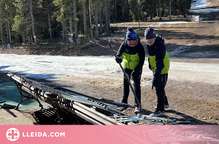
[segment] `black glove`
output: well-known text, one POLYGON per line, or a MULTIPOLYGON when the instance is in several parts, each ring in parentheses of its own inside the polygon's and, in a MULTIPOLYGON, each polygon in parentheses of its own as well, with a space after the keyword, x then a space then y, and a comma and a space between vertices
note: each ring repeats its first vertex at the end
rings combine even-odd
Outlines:
POLYGON ((130 77, 134 80, 134 78, 137 73, 133 70, 131 73, 130 77))
POLYGON ((121 63, 122 61, 122 59, 120 57, 116 56, 115 55, 115 59, 117 63, 121 63))
POLYGON ((158 84, 158 78, 155 76, 154 75, 152 82, 152 90, 154 86, 155 88, 158 84))

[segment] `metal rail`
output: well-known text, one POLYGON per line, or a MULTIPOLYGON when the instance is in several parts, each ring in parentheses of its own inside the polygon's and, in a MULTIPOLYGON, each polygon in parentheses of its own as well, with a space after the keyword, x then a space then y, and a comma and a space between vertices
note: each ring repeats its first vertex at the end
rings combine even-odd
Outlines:
POLYGON ((116 106, 123 107, 129 107, 133 108, 133 106, 115 101, 111 100, 100 99, 78 93, 76 92, 61 88, 55 89, 51 87, 47 86, 42 83, 32 80, 20 75, 16 75, 11 73, 6 74, 9 76, 11 81, 15 82, 21 96, 21 99, 19 103, 16 107, 16 109, 19 109, 19 105, 24 101, 28 99, 32 99, 36 100, 39 104, 42 110, 43 106, 39 100, 43 101, 51 105, 55 111, 59 119, 59 123, 62 123, 63 118, 60 113, 64 113, 67 115, 71 115, 75 117, 77 116, 95 125, 137 125, 142 124, 140 125, 147 124, 172 124, 189 123, 189 121, 182 121, 180 122, 173 119, 158 117, 151 117, 147 115, 130 116, 117 108, 116 106), (152 122, 148 122, 138 123, 144 121, 148 120, 152 122))

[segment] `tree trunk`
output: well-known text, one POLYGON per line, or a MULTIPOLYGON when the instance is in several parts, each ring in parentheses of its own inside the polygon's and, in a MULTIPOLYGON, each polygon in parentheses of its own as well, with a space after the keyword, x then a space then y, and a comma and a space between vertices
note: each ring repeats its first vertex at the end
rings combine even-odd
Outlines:
POLYGON ((37 40, 35 32, 35 29, 34 24, 35 26, 34 21, 33 13, 32 4, 32 0, 30 0, 30 11, 32 24, 32 32, 34 39, 34 43, 37 44, 37 40))
POLYGON ((2 27, 2 21, 0 19, 0 29, 1 35, 2 45, 4 42, 3 34, 2 27))
POLYGON ((11 31, 9 21, 8 23, 8 32, 9 44, 11 44, 11 31))
MULTIPOLYGON (((73 35, 72 22, 72 17, 69 17, 70 29, 70 35, 72 42, 73 40, 73 35)), ((72 11, 70 6, 69 8, 69 12, 71 16, 72 15, 72 11)))
POLYGON ((110 18, 110 9, 111 5, 110 4, 110 0, 108 0, 108 16, 109 26, 108 26, 110 29, 110 21, 111 23, 110 18))
POLYGON ((30 43, 29 32, 28 34, 29 30, 28 26, 26 26, 26 32, 28 45, 30 45, 31 41, 30 43))
POLYGON ((64 21, 62 21, 62 41, 64 41, 64 30, 65 32, 64 27, 64 21))
POLYGON ((102 3, 100 1, 100 6, 99 13, 100 15, 99 16, 100 30, 100 34, 104 33, 103 32, 102 27, 102 3))
POLYGON ((116 21, 116 23, 118 19, 117 10, 117 0, 115 0, 115 9, 116 21))
POLYGON ((110 34, 109 31, 109 25, 110 21, 109 20, 109 0, 108 0, 108 4, 106 6, 105 10, 105 14, 106 26, 105 24, 106 28, 105 26, 106 32, 106 34, 109 35, 110 34))
POLYGON ((51 23, 51 18, 48 10, 48 22, 49 28, 50 38, 52 41, 52 36, 51 23))
POLYGON ((128 0, 126 0, 125 5, 125 13, 127 16, 127 18, 125 18, 127 22, 128 20, 129 22, 129 7, 128 0))
POLYGON ((171 0, 169 0, 169 12, 170 20, 172 20, 171 13, 171 0))
POLYGON ((22 36, 22 42, 25 44, 26 43, 25 36, 22 36))
POLYGON ((72 22, 72 17, 69 18, 70 26, 70 37, 73 42, 73 35, 72 22))
POLYGON ((63 39, 61 40, 66 41, 67 39, 67 35, 66 24, 66 20, 64 19, 62 23, 62 31, 63 39))
POLYGON ((7 37, 7 41, 6 41, 8 44, 8 36, 9 38, 8 33, 8 23, 6 21, 6 25, 7 37))
POLYGON ((108 12, 106 11, 105 17, 106 25, 105 23, 106 34, 109 35, 109 25, 108 12))
POLYGON ((86 38, 87 36, 87 32, 86 34, 87 30, 87 23, 86 10, 86 0, 82 0, 83 16, 84 28, 84 33, 86 38))
MULTIPOLYGON (((74 23, 75 35, 75 40, 77 44, 78 34, 78 29, 77 22, 74 23)), ((77 17, 77 13, 76 4, 76 0, 73 0, 73 5, 74 15, 74 19, 78 18, 77 17)))
POLYGON ((98 40, 99 39, 98 28, 98 9, 96 7, 95 12, 95 26, 96 24, 95 29, 95 39, 98 40))
POLYGON ((28 41, 28 45, 32 44, 31 43, 31 41, 30 36, 27 37, 28 41))
POLYGON ((184 7, 183 5, 184 11, 184 18, 186 18, 186 4, 185 0, 183 0, 183 3, 184 7))
POLYGON ((159 20, 161 20, 161 15, 160 4, 160 0, 158 0, 159 10, 159 20))
POLYGON ((166 4, 162 5, 162 11, 161 15, 164 17, 166 17, 166 10, 165 12, 166 8, 166 5, 164 5, 166 4))
POLYGON ((90 25, 91 39, 93 42, 93 33, 92 26, 91 13, 91 0, 89 0, 89 13, 90 25))

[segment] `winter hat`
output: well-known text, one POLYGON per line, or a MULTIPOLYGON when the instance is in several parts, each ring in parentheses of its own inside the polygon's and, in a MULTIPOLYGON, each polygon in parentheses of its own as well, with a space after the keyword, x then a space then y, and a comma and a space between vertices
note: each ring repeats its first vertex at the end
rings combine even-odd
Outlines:
POLYGON ((154 29, 150 27, 149 27, 145 30, 144 37, 145 35, 145 39, 151 39, 156 38, 156 34, 154 29))
POLYGON ((134 31, 132 27, 127 27, 127 32, 130 31, 134 31))
POLYGON ((131 47, 133 47, 137 45, 138 43, 138 39, 137 34, 133 29, 132 27, 128 27, 127 30, 126 37, 125 38, 125 42, 131 47), (135 44, 130 45, 130 43, 129 45, 127 41, 129 40, 136 40, 135 44))
POLYGON ((128 40, 137 40, 137 35, 135 31, 134 31, 132 27, 127 27, 127 31, 125 40, 127 41, 128 40))

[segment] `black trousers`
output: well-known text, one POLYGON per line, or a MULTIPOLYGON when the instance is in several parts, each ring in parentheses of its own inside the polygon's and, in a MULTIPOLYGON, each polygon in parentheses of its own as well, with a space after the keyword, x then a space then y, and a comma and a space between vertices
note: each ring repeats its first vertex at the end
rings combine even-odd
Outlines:
POLYGON ((158 83, 156 87, 157 101, 157 110, 164 111, 164 104, 167 105, 168 103, 167 96, 166 98, 165 88, 168 78, 168 74, 160 74, 159 78, 158 79, 158 83))
MULTIPOLYGON (((132 78, 134 82, 134 90, 136 94, 138 100, 141 105, 141 90, 140 83, 142 71, 141 69, 140 72, 136 74, 136 72, 132 77, 132 78)), ((123 81, 124 90, 122 102, 125 103, 129 102, 128 101, 129 91, 129 84, 125 77, 125 75, 123 81)), ((130 80, 130 78, 131 74, 133 70, 132 70, 125 68, 124 69, 127 74, 128 74, 130 80)), ((134 106, 139 107, 138 103, 137 102, 135 98, 135 101, 134 106)))

